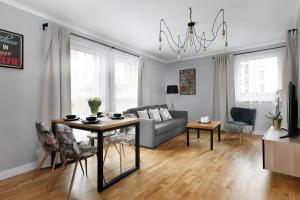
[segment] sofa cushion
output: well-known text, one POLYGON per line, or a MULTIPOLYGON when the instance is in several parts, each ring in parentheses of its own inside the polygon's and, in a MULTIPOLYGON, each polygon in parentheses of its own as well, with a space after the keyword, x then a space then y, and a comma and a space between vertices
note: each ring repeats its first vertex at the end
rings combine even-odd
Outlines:
POLYGON ((149 119, 149 116, 147 110, 146 109, 142 111, 137 111, 137 114, 139 118, 144 119, 149 119))
POLYGON ((158 135, 163 134, 163 133, 168 131, 179 126, 181 126, 186 123, 186 120, 183 118, 176 118, 174 119, 155 124, 155 131, 156 135, 158 135))
POLYGON ((146 110, 158 108, 158 109, 160 108, 164 108, 168 109, 168 108, 167 104, 164 104, 160 105, 155 105, 145 106, 134 108, 129 109, 124 113, 129 113, 136 114, 137 116, 137 111, 141 111, 146 109, 146 110))

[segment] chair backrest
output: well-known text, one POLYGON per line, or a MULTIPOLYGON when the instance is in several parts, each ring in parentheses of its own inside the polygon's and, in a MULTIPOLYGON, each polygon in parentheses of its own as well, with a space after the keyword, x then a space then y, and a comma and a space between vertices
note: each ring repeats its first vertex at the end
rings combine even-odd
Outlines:
POLYGON ((255 124, 256 113, 256 109, 244 108, 236 107, 232 107, 231 112, 231 116, 234 121, 247 123, 249 125, 254 126, 255 124))
POLYGON ((68 126, 60 124, 56 124, 54 129, 58 140, 59 146, 59 148, 65 160, 66 159, 79 159, 80 157, 80 151, 77 144, 76 140, 73 134, 72 129, 68 126))
POLYGON ((59 151, 59 147, 58 143, 53 134, 50 130, 46 123, 40 122, 36 122, 36 130, 39 141, 41 145, 44 150, 50 153, 50 152, 59 151))

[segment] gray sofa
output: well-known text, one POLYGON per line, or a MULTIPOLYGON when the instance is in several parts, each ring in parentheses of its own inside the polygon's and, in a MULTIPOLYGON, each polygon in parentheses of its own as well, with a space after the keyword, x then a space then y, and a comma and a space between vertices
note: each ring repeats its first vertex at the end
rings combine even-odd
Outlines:
MULTIPOLYGON (((186 111, 169 111, 172 116, 172 120, 165 121, 163 122, 155 123, 155 121, 151 119, 140 119, 140 145, 144 147, 153 148, 154 148, 172 138, 185 131, 186 127, 186 124, 188 120, 188 112, 186 111)), ((126 112, 127 113, 133 114, 137 115, 137 111, 159 108, 167 108, 169 107, 165 104, 161 105, 154 105, 128 109, 126 112)))

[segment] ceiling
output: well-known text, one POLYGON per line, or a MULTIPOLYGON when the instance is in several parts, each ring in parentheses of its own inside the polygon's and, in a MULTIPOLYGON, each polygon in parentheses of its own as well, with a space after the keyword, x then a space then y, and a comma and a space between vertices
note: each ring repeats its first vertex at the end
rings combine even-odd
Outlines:
MULTIPOLYGON (((285 31, 295 27, 299 8, 299 0, 253 0, 249 1, 241 0, 105 0, 32 0, 1 0, 8 3, 48 17, 71 27, 75 27, 88 33, 92 33, 119 46, 123 47, 152 56, 166 62, 171 62, 177 59, 175 55, 170 51, 166 43, 163 43, 163 51, 159 52, 158 47, 159 19, 164 18, 175 35, 179 34, 183 35, 189 18, 189 7, 193 7, 193 19, 197 22, 196 29, 199 32, 210 30, 215 16, 221 7, 225 9, 225 18, 228 24, 229 29, 228 31, 229 51, 261 46, 283 42, 285 38, 285 31)), ((219 37, 211 47, 205 52, 195 54, 190 51, 183 55, 181 59, 186 59, 194 57, 199 57, 224 52, 224 41, 219 37)))

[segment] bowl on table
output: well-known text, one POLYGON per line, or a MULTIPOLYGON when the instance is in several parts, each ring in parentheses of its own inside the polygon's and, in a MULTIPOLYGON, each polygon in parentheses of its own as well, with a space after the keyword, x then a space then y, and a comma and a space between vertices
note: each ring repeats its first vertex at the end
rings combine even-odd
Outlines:
POLYGON ((114 113, 113 116, 113 118, 121 118, 122 116, 122 114, 120 113, 114 113))
POLYGON ((97 120, 97 117, 91 116, 90 117, 86 117, 86 121, 88 121, 92 122, 97 120))
POLYGON ((66 119, 76 119, 78 117, 75 115, 66 115, 66 119))

